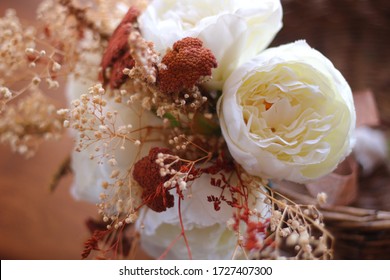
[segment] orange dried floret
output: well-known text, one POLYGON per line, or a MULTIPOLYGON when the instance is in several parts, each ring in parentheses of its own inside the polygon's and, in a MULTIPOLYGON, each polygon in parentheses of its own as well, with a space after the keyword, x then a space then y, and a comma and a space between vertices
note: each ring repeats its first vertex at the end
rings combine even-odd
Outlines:
POLYGON ((167 67, 164 69, 160 69, 158 76, 158 86, 161 91, 166 94, 174 93, 178 93, 184 90, 189 89, 198 84, 203 77, 211 76, 212 72, 212 69, 217 67, 217 62, 215 57, 211 51, 203 46, 203 42, 199 39, 195 38, 187 37, 176 42, 173 46, 172 50, 168 51, 162 60, 162 63, 167 67))

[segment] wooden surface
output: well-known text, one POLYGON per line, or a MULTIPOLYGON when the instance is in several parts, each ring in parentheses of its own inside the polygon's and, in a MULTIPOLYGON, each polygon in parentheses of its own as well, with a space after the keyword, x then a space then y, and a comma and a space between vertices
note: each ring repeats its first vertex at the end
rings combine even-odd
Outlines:
POLYGON ((8 148, 3 146, 0 149, 1 158, 0 163, 0 255, 1 259, 79 259, 82 249, 82 244, 88 236, 84 222, 87 217, 96 215, 96 209, 94 205, 75 201, 70 195, 69 188, 72 178, 69 176, 62 181, 55 193, 50 193, 49 188, 51 176, 72 147, 72 140, 66 139, 59 142, 46 144, 40 150, 35 158, 27 160, 10 152, 8 148))

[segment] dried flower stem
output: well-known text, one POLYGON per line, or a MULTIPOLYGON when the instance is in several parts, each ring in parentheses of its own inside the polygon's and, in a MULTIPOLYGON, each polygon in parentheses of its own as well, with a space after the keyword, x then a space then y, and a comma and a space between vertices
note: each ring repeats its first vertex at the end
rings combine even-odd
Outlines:
POLYGON ((181 200, 183 200, 179 197, 178 205, 178 209, 179 219, 181 227, 182 232, 181 233, 183 237, 187 250, 190 261, 192 259, 192 255, 190 247, 187 239, 183 222, 181 210, 181 200))

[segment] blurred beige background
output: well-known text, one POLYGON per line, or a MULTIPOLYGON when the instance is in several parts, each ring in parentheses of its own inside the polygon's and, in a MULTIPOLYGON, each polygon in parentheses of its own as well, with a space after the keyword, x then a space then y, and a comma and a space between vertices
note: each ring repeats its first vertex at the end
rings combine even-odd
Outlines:
MULTIPOLYGON (((71 150, 73 143, 69 137, 57 142, 47 142, 41 147, 34 158, 27 160, 20 156, 11 152, 8 146, 0 145, 0 259, 80 259, 83 243, 89 236, 84 222, 87 218, 96 216, 97 212, 96 207, 87 203, 75 201, 71 196, 69 191, 72 180, 71 175, 65 178, 54 193, 50 193, 49 186, 53 175, 61 163, 71 150)), ((33 23, 35 16, 35 9, 40 0, 0 0, 0 13, 3 17, 5 8, 15 8, 20 18, 24 19, 26 23, 33 23)), ((60 91, 49 95, 58 100, 59 104, 65 104, 64 99, 60 91)))
MULTIPOLYGON (((49 185, 52 176, 59 165, 72 149, 72 139, 66 138, 58 142, 50 142, 41 147, 36 157, 26 160, 10 151, 7 146, 0 145, 0 259, 79 259, 83 243, 89 235, 84 224, 87 218, 96 216, 97 211, 94 205, 75 201, 70 195, 69 191, 72 180, 71 175, 65 178, 54 193, 49 193, 49 185)), ((284 28, 277 36, 273 45, 290 42, 299 39, 305 38, 311 46, 316 48, 329 57, 345 76, 354 91, 363 90, 369 88, 373 90, 379 105, 380 116, 383 123, 388 125, 390 120, 390 74, 390 53, 388 49, 390 38, 390 1, 386 0, 359 1, 347 0, 283 0, 284 10, 284 28)), ((19 16, 29 22, 33 22, 36 7, 40 0, 0 0, 0 14, 3 15, 6 8, 15 8, 19 16)), ((381 178, 376 184, 386 184, 390 187, 388 174, 386 178, 381 178)), ((59 93, 51 95, 64 105, 63 96, 59 93)), ((390 201, 384 201, 384 205, 390 210, 390 201)))

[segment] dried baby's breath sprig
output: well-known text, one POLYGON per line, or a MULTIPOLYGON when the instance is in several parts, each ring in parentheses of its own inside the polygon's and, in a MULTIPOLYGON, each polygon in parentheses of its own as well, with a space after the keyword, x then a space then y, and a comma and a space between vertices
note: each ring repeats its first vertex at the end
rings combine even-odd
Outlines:
MULTIPOLYGON (((97 26, 93 25, 93 21, 86 12, 92 8, 81 8, 75 5, 73 1, 69 0, 45 0, 39 6, 37 12, 37 16, 42 26, 43 31, 40 35, 40 39, 47 46, 51 47, 50 55, 54 57, 62 66, 61 72, 56 75, 73 73, 77 76, 81 76, 86 79, 90 78, 95 80, 95 76, 91 77, 90 64, 93 56, 101 53, 105 37, 101 33, 97 26)), ((101 16, 96 15, 97 19, 101 16)))
POLYGON ((173 153, 168 149, 155 147, 150 150, 148 155, 137 162, 134 167, 133 172, 133 178, 143 189, 142 198, 144 202, 148 207, 157 212, 163 212, 174 206, 174 196, 168 191, 175 189, 180 198, 184 198, 183 193, 187 188, 187 184, 200 176, 205 172, 196 165, 206 162, 211 158, 207 155, 194 161, 181 158, 173 153))
MULTIPOLYGON (((180 201, 185 198, 184 193, 187 189, 187 184, 196 179, 204 172, 211 172, 211 168, 201 170, 196 165, 210 160, 209 155, 204 156, 196 161, 191 161, 179 158, 178 156, 174 155, 166 148, 152 148, 147 156, 138 161, 131 170, 133 171, 131 182, 132 188, 142 187, 142 193, 135 194, 129 193, 129 187, 122 184, 120 188, 115 193, 103 194, 103 202, 98 204, 99 210, 103 217, 104 224, 98 229, 94 230, 92 236, 85 244, 85 249, 83 252, 83 258, 87 258, 92 251, 98 251, 98 258, 107 258, 108 255, 112 255, 116 258, 118 253, 126 256, 128 252, 126 248, 131 247, 133 254, 139 237, 135 231, 130 231, 126 238, 128 242, 122 244, 126 240, 124 234, 138 218, 137 211, 143 206, 147 206, 156 211, 161 212, 172 206, 174 196, 167 191, 176 190, 176 194, 179 195, 179 215, 181 215, 180 205, 180 201), (134 201, 134 197, 141 197, 142 201, 132 205, 132 212, 128 212, 127 216, 121 218, 120 213, 126 213, 126 206, 131 200, 134 201), (107 210, 116 201, 116 214, 109 216, 107 210), (124 192, 118 196, 119 190, 124 192)), ((185 236, 184 227, 180 236, 185 236)), ((104 183, 106 189, 110 187, 108 183, 104 183)))
POLYGON ((54 1, 47 1, 42 4, 38 10, 38 18, 46 21, 43 28, 23 25, 13 10, 7 10, 4 17, 0 18, 0 85, 2 93, 0 96, 1 109, 5 109, 5 104, 10 102, 30 88, 46 85, 46 89, 57 88, 59 87, 58 77, 67 73, 72 69, 77 56, 76 48, 78 44, 79 36, 78 30, 73 27, 74 23, 69 19, 69 15, 54 1))
MULTIPOLYGON (((41 6, 46 5, 53 5, 57 6, 57 10, 60 7, 62 11, 66 11, 67 14, 74 16, 76 20, 80 30, 85 28, 90 29, 97 33, 103 38, 107 38, 111 30, 102 29, 103 27, 107 27, 107 23, 106 25, 104 19, 109 17, 103 17, 102 13, 101 15, 94 20, 87 14, 88 10, 91 10, 91 7, 88 8, 84 7, 80 7, 75 4, 73 0, 45 0, 41 6)), ((111 9, 105 9, 104 8, 105 12, 113 10, 111 9)), ((99 8, 102 5, 98 5, 99 8)), ((108 2, 113 2, 111 1, 105 1, 108 2)), ((111 4, 113 3, 108 3, 111 4)))
POLYGON ((198 112, 185 114, 181 113, 174 108, 173 107, 171 112, 163 114, 163 120, 164 126, 169 129, 164 131, 165 140, 164 140, 173 153, 183 158, 193 160, 204 155, 205 153, 209 153, 215 157, 217 157, 221 149, 226 148, 224 140, 221 134, 217 116, 215 114, 198 112))
POLYGON ((16 104, 9 105, 5 111, 0 114, 0 142, 9 144, 11 146, 12 150, 21 154, 28 158, 34 155, 39 146, 44 140, 59 139, 63 134, 62 123, 63 119, 56 114, 57 108, 36 88, 29 89, 30 94, 23 98, 16 104))
POLYGON ((155 85, 157 77, 158 68, 163 66, 159 62, 159 54, 154 50, 153 43, 146 41, 137 30, 133 30, 130 34, 128 39, 129 53, 134 61, 134 66, 131 68, 127 68, 123 69, 123 73, 129 78, 123 86, 122 85, 120 100, 124 100, 129 105, 130 105, 137 100, 141 101, 143 108, 150 111, 156 109, 157 115, 161 117, 159 113, 159 107, 165 103, 160 92, 155 85))
POLYGON ((133 180, 132 173, 133 163, 121 170, 117 165, 117 156, 125 152, 126 148, 132 145, 136 160, 144 142, 149 141, 149 136, 152 130, 161 128, 148 126, 135 129, 131 123, 124 123, 118 124, 118 112, 113 109, 116 106, 106 106, 109 104, 114 105, 115 103, 107 94, 101 84, 97 84, 90 88, 88 93, 81 95, 79 99, 73 100, 71 108, 59 110, 58 114, 65 116, 64 126, 74 129, 78 134, 78 140, 75 147, 76 152, 90 152, 90 160, 98 164, 109 166, 111 171, 110 179, 102 183, 102 186, 105 191, 101 194, 101 201, 98 205, 99 212, 109 227, 119 228, 125 223, 131 223, 135 221, 135 217, 138 210, 141 199, 136 199, 141 197, 139 185, 133 180))
MULTIPOLYGON (((149 84, 154 84, 157 80, 157 71, 158 67, 162 67, 159 63, 160 60, 159 55, 153 48, 153 43, 145 40, 138 31, 134 31, 130 33, 128 41, 131 54, 135 61, 135 67, 133 71, 138 71, 141 78, 149 84)), ((129 73, 131 75, 137 75, 129 73)))
POLYGON ((13 95, 13 94, 9 88, 1 86, 0 89, 0 114, 3 111, 6 106, 6 103, 12 99, 13 95))
POLYGON ((11 85, 21 77, 20 69, 25 68, 27 71, 29 64, 28 55, 32 53, 36 46, 35 38, 36 34, 36 30, 31 27, 25 28, 20 21, 14 10, 10 9, 6 11, 4 16, 0 18, 0 58, 1 56, 0 65, 0 85, 11 85))
MULTIPOLYGON (((195 38, 186 38, 175 43, 174 50, 170 51, 162 60, 166 59, 167 65, 160 62, 159 54, 154 50, 153 43, 146 41, 139 32, 136 24, 137 10, 130 8, 126 16, 115 31, 109 42, 117 42, 109 45, 103 57, 101 76, 104 82, 109 80, 110 87, 118 90, 114 91, 114 100, 119 103, 125 103, 132 107, 134 101, 139 101, 144 109, 155 112, 159 117, 163 118, 166 124, 172 124, 173 133, 167 136, 167 142, 182 134, 190 138, 192 137, 197 145, 210 147, 210 144, 215 146, 220 136, 220 130, 216 123, 217 118, 211 105, 207 106, 208 99, 203 93, 203 89, 198 87, 211 73, 211 69, 216 66, 216 61, 210 50, 202 47, 202 42, 195 38), (161 91, 165 84, 169 89, 169 93, 161 91), (180 88, 172 87, 173 82, 182 85, 180 88), (128 42, 124 41, 128 33, 128 42), (124 74, 129 78, 125 80, 124 74), (178 78, 177 72, 181 72, 178 78), (211 117, 205 118, 206 115, 211 117)), ((173 146, 173 152, 185 158, 197 158, 196 152, 200 149, 189 150, 182 147, 187 145, 183 144, 173 146), (189 157, 191 152, 196 154, 189 157)))
MULTIPOLYGON (((5 104, 12 100, 18 95, 26 90, 28 86, 21 85, 22 89, 16 90, 12 88, 16 82, 20 81, 26 78, 26 74, 34 71, 30 69, 35 67, 35 62, 31 60, 31 57, 35 55, 36 42, 35 41, 36 31, 33 27, 25 28, 21 23, 14 10, 6 10, 4 17, 0 17, 0 102, 0 112, 5 108, 5 104)), ((36 74, 30 74, 29 86, 33 83, 37 83, 36 74)), ((38 57, 46 55, 42 51, 38 53, 38 57)))
POLYGON ((130 171, 121 173, 117 170, 114 170, 111 177, 112 182, 104 181, 101 186, 106 190, 100 194, 101 202, 97 203, 98 212, 106 226, 107 229, 118 229, 127 224, 134 224, 138 217, 138 211, 143 203, 141 196, 142 191, 139 186, 132 177, 130 171))
POLYGON ((276 259, 280 258, 297 259, 331 259, 333 255, 334 238, 330 232, 326 230, 321 212, 313 205, 299 205, 275 192, 269 188, 271 194, 269 197, 272 207, 270 222, 270 233, 265 242, 273 244, 255 253, 255 257, 260 259, 269 258, 276 259))
POLYGON ((118 112, 114 110, 107 110, 106 107, 109 101, 105 96, 106 92, 101 84, 97 84, 90 88, 88 94, 82 94, 79 99, 73 100, 71 109, 64 109, 57 112, 61 115, 67 116, 64 124, 66 127, 70 127, 79 132, 79 142, 74 150, 79 151, 86 149, 92 145, 96 147, 95 152, 91 157, 107 158, 107 154, 111 154, 114 151, 110 151, 111 143, 114 140, 119 140, 117 144, 112 149, 118 148, 123 149, 126 141, 129 141, 135 144, 142 140, 132 137, 132 124, 123 125, 118 127, 116 123, 118 112))
POLYGON ((89 219, 87 222, 87 226, 92 236, 84 243, 84 249, 81 255, 83 259, 94 256, 97 259, 118 259, 118 257, 128 257, 131 259, 135 258, 136 251, 139 240, 139 235, 132 224, 124 224, 118 229, 113 228, 107 229, 105 223, 89 219))
POLYGON ((245 258, 256 259, 332 259, 333 247, 333 236, 325 229, 320 211, 313 205, 299 205, 283 197, 279 197, 272 189, 267 186, 267 181, 247 174, 241 167, 237 165, 234 172, 239 178, 238 184, 232 184, 226 175, 217 171, 218 176, 211 179, 211 185, 221 189, 221 196, 209 196, 208 201, 214 204, 214 209, 218 212, 223 202, 236 209, 234 216, 227 223, 228 228, 235 232, 237 236, 237 246, 233 259, 243 254, 245 258), (261 199, 264 206, 261 210, 251 206, 251 202, 254 198, 261 199))

